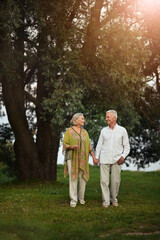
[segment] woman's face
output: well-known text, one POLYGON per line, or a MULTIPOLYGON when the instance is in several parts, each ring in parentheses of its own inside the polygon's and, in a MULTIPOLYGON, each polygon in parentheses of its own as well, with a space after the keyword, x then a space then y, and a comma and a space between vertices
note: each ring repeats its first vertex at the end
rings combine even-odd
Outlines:
POLYGON ((85 120, 83 115, 80 116, 80 117, 75 120, 77 124, 77 125, 81 126, 85 126, 84 125, 85 120))

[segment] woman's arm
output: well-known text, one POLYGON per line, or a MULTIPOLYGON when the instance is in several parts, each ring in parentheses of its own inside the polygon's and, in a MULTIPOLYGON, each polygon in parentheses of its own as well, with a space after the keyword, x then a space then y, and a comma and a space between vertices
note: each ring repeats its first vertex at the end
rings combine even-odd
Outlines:
POLYGON ((99 159, 96 159, 95 155, 94 154, 93 149, 90 153, 92 157, 94 165, 97 165, 99 163, 99 159))

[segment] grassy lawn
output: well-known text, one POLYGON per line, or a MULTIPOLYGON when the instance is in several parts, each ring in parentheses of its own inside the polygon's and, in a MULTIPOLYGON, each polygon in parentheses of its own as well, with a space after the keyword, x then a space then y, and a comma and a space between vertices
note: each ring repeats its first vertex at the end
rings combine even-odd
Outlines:
POLYGON ((68 186, 68 179, 63 179, 63 166, 58 165, 58 179, 56 183, 52 183, 46 184, 38 182, 27 182, 23 183, 11 182, 7 183, 7 180, 0 172, 0 240, 7 240, 81 240, 96 240, 100 239, 115 240, 142 239, 146 240, 151 239, 156 240, 160 239, 160 172, 138 172, 122 171, 122 180, 119 195, 119 207, 102 208, 101 203, 101 192, 99 182, 99 167, 90 166, 90 179, 87 184, 86 195, 86 205, 79 205, 75 208, 69 207, 68 186))

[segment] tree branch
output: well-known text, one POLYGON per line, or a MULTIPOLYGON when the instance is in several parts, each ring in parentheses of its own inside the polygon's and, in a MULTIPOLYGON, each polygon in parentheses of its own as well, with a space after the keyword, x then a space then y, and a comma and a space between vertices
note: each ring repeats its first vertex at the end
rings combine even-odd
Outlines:
POLYGON ((133 5, 135 1, 136 3, 136 0, 131 1, 133 0, 126 2, 125 4, 121 5, 118 4, 118 1, 115 2, 112 7, 112 10, 109 11, 109 15, 102 21, 100 26, 102 27, 108 23, 112 18, 119 15, 120 14, 125 12, 127 8, 132 2, 133 5))
POLYGON ((41 107, 41 106, 38 100, 29 93, 28 92, 24 90, 24 93, 28 101, 32 102, 36 107, 41 107))
POLYGON ((159 94, 160 96, 160 88, 159 75, 158 70, 157 68, 155 73, 156 75, 156 81, 157 91, 159 94))
POLYGON ((87 27, 86 39, 85 40, 82 50, 82 57, 84 61, 88 58, 91 58, 92 54, 93 56, 96 50, 98 37, 98 29, 100 29, 100 19, 101 11, 103 6, 104 0, 96 0, 94 7, 91 10, 91 14, 89 23, 87 27))
POLYGON ((70 24, 73 20, 76 14, 78 8, 79 8, 81 0, 76 0, 73 6, 73 8, 70 15, 68 19, 68 20, 70 24))
POLYGON ((143 109, 141 105, 139 108, 138 106, 138 109, 144 116, 154 129, 156 129, 160 135, 160 129, 150 118, 143 109))
POLYGON ((26 76, 24 85, 30 84, 28 83, 30 82, 33 75, 37 67, 37 63, 35 63, 32 67, 28 74, 26 76))

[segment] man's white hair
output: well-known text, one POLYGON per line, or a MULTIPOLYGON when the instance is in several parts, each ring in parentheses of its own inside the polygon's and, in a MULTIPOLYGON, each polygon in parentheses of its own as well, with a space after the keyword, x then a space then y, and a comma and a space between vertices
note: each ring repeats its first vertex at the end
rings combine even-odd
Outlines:
POLYGON ((106 115, 108 113, 112 113, 116 118, 116 120, 118 116, 116 111, 114 110, 110 110, 106 111, 106 115))

